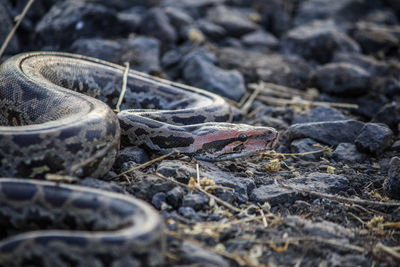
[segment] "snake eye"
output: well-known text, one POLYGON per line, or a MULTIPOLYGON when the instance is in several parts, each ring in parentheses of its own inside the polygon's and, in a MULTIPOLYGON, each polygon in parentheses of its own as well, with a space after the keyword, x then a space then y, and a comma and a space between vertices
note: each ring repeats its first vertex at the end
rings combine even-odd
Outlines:
POLYGON ((249 137, 245 134, 241 134, 238 136, 238 140, 242 142, 245 142, 248 138, 249 137))

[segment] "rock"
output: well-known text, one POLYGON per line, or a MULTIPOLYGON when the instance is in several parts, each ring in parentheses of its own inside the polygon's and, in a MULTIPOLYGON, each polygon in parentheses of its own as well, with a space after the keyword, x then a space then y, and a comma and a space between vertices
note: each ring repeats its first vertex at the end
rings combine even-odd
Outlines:
POLYGON ((157 170, 157 172, 167 177, 172 177, 176 180, 180 182, 187 183, 190 177, 195 177, 196 173, 196 170, 192 167, 188 165, 184 164, 183 165, 181 161, 175 160, 164 160, 158 165, 157 170))
POLYGON ((116 64, 116 59, 117 55, 122 49, 122 45, 117 41, 99 38, 80 38, 75 41, 71 46, 70 50, 72 52, 101 59, 108 61, 115 62, 116 64))
POLYGON ((119 193, 124 194, 128 194, 121 186, 113 182, 107 181, 105 181, 98 179, 88 177, 78 181, 78 185, 93 188, 111 192, 119 193))
POLYGON ((123 43, 124 48, 121 52, 119 58, 121 63, 126 62, 130 62, 130 67, 134 69, 142 72, 151 73, 159 73, 161 70, 159 58, 160 58, 160 47, 161 45, 158 39, 147 37, 139 36, 132 39, 126 39, 123 43))
POLYGON ((115 37, 122 33, 121 29, 118 24, 117 13, 113 10, 106 7, 100 4, 92 2, 87 2, 80 0, 68 0, 55 3, 45 16, 37 23, 35 31, 38 38, 39 46, 44 44, 59 48, 66 48, 70 46, 72 42, 79 38, 83 38, 96 37, 96 38, 115 37))
POLYGON ((244 45, 251 48, 264 48, 264 49, 268 48, 273 49, 277 47, 279 43, 278 39, 276 37, 269 33, 263 30, 257 30, 257 31, 250 33, 247 34, 242 36, 241 39, 244 45))
POLYGON ((160 210, 162 206, 162 203, 165 203, 166 199, 166 194, 163 192, 159 192, 157 193, 152 197, 152 201, 151 202, 156 209, 160 210))
POLYGON ((168 191, 166 195, 166 199, 170 205, 171 204, 174 208, 177 208, 181 206, 182 201, 183 197, 186 193, 184 189, 180 186, 177 186, 172 189, 173 190, 168 191))
POLYGON ((394 142, 391 148, 393 151, 400 151, 400 140, 398 140, 394 142))
POLYGON ((320 106, 303 112, 294 116, 294 118, 292 122, 292 124, 303 123, 314 122, 329 121, 348 120, 348 118, 339 111, 337 109, 330 107, 320 106))
POLYGON ((310 69, 309 65, 301 59, 284 56, 277 53, 265 53, 244 51, 240 49, 230 48, 222 48, 217 50, 216 54, 218 59, 219 65, 224 68, 231 69, 238 69, 244 76, 247 82, 256 82, 263 81, 277 84, 295 88, 305 88, 306 86, 310 69))
POLYGON ((315 122, 297 124, 291 125, 288 129, 286 135, 290 141, 291 140, 301 138, 308 137, 328 145, 337 145, 340 143, 353 143, 358 136, 364 126, 363 122, 352 120, 343 120, 339 121, 315 122))
POLYGON ((188 218, 193 218, 193 217, 196 213, 196 211, 191 207, 180 207, 178 210, 179 214, 180 214, 185 217, 188 218))
POLYGON ((190 207, 194 209, 195 210, 202 210, 207 209, 208 205, 208 198, 206 197, 202 194, 195 193, 191 193, 189 194, 188 194, 183 197, 182 204, 183 207, 190 207))
POLYGON ((346 0, 337 0, 330 2, 328 6, 325 0, 308 0, 301 2, 300 6, 294 21, 296 26, 297 25, 308 23, 314 20, 332 19, 338 23, 355 22, 364 17, 367 12, 373 11, 376 6, 372 1, 346 0))
MULTIPOLYGON (((313 146, 319 142, 309 138, 304 138, 302 139, 297 139, 291 142, 291 146, 290 146, 292 154, 293 153, 303 153, 308 152, 321 150, 321 148, 320 148, 313 146)), ((309 160, 314 160, 312 161, 318 160, 324 154, 321 152, 312 154, 307 154, 299 157, 302 159, 309 160)))
POLYGON ((172 26, 174 26, 177 31, 181 29, 186 26, 192 25, 194 22, 193 18, 185 11, 180 9, 168 7, 165 10, 166 15, 167 15, 172 26))
POLYGON ((322 63, 330 62, 334 54, 338 52, 359 52, 360 48, 357 43, 344 33, 337 28, 331 21, 318 21, 302 26, 297 27, 289 31, 283 38, 281 42, 281 52, 288 54, 292 54, 300 56, 308 60, 313 60, 322 63))
POLYGON ((214 266, 227 267, 231 266, 229 262, 222 257, 214 253, 207 249, 205 249, 193 243, 188 241, 183 241, 181 248, 181 253, 179 254, 182 258, 181 259, 182 264, 188 265, 203 266, 214 266))
POLYGON ((118 13, 117 16, 119 23, 123 28, 124 26, 124 32, 132 33, 133 32, 138 32, 140 28, 140 24, 143 16, 146 12, 147 8, 146 8, 142 6, 134 6, 131 8, 118 13))
POLYGON ((240 72, 236 70, 225 70, 216 66, 203 56, 193 54, 186 57, 183 69, 183 77, 186 83, 232 99, 239 102, 245 92, 244 81, 240 72))
POLYGON ((345 63, 332 63, 325 65, 318 68, 311 74, 311 83, 323 92, 334 95, 344 96, 345 97, 354 96, 358 96, 366 94, 370 90, 369 85, 371 77, 369 73, 363 69, 357 66, 351 64, 345 63))
POLYGON ((376 59, 370 56, 364 55, 357 53, 345 53, 341 52, 335 54, 333 60, 333 62, 349 63, 350 64, 355 65, 362 68, 370 73, 370 75, 374 76, 375 77, 379 77, 384 76, 389 74, 389 68, 387 64, 385 62, 376 60, 376 59))
POLYGON ((396 28, 392 29, 388 26, 369 23, 359 23, 353 33, 353 38, 359 43, 362 48, 363 52, 367 54, 371 54, 379 52, 387 53, 395 49, 399 46, 400 38, 399 36, 400 32, 400 27, 396 26, 396 28))
POLYGON ((218 5, 223 4, 225 0, 162 0, 160 6, 163 7, 168 7, 183 10, 187 12, 194 18, 204 17, 204 14, 211 8, 218 5))
POLYGON ((394 199, 400 199, 400 158, 398 157, 393 157, 390 162, 389 164, 389 168, 388 175, 384 183, 384 189, 387 196, 394 199))
POLYGON ((348 163, 349 164, 356 163, 360 163, 364 161, 367 157, 367 155, 358 151, 356 146, 354 144, 350 143, 340 143, 336 148, 332 154, 332 158, 338 162, 348 163))
POLYGON ((356 146, 359 150, 364 151, 377 155, 381 154, 386 148, 390 147, 393 135, 393 133, 387 125, 378 123, 366 123, 358 136, 355 141, 356 146))
POLYGON ((201 19, 197 21, 197 27, 208 37, 214 40, 219 40, 226 36, 227 34, 226 30, 222 27, 216 24, 204 19, 201 19))
POLYGON ((385 105, 378 111, 374 117, 373 116, 372 122, 379 122, 384 123, 390 127, 396 134, 400 129, 398 128, 400 123, 400 103, 394 102, 385 105))
POLYGON ((177 35, 176 31, 172 25, 171 25, 167 15, 166 15, 165 11, 158 7, 156 7, 148 10, 141 20, 140 25, 140 32, 144 35, 151 36, 156 38, 160 40, 163 46, 163 47, 167 47, 173 44, 177 39, 177 35))
MULTIPOLYGON (((3 43, 10 32, 13 26, 13 23, 5 7, 0 1, 0 44, 4 44, 3 43)), ((9 44, 5 52, 11 54, 17 53, 19 49, 19 41, 18 36, 14 35, 9 44)))
POLYGON ((147 154, 145 150, 135 147, 129 146, 131 147, 126 147, 120 150, 118 154, 114 164, 114 168, 120 168, 123 163, 126 162, 130 161, 135 163, 142 164, 149 161, 150 159, 147 154))
POLYGON ((239 37, 247 33, 252 32, 258 29, 258 26, 249 20, 239 9, 234 9, 221 5, 214 8, 209 9, 207 13, 207 18, 211 21, 223 27, 230 36, 239 37))
POLYGON ((258 1, 257 4, 262 6, 260 12, 262 17, 261 19, 261 23, 263 27, 275 35, 280 37, 292 27, 292 16, 289 11, 285 5, 285 3, 279 0, 273 0, 271 1, 258 1))
POLYGON ((393 99, 400 96, 400 80, 390 77, 391 78, 383 79, 383 82, 379 84, 383 89, 382 91, 384 92, 386 96, 392 99, 393 99))
MULTIPOLYGON (((340 194, 350 189, 350 185, 348 179, 341 175, 314 172, 304 177, 294 178, 284 182, 286 184, 294 188, 302 189, 324 193, 340 194)), ((250 200, 259 203, 269 202, 272 206, 284 203, 293 203, 297 200, 304 198, 303 195, 290 190, 285 189, 276 184, 272 184, 268 185, 263 185, 253 190, 250 196, 250 200)))
POLYGON ((327 262, 328 266, 333 267, 350 267, 354 266, 367 267, 371 265, 370 262, 366 256, 362 255, 343 255, 335 253, 331 253, 327 258, 327 262))
POLYGON ((379 24, 394 25, 398 24, 398 21, 396 15, 394 11, 390 9, 378 9, 380 10, 375 10, 366 15, 366 16, 367 17, 363 18, 363 21, 371 23, 379 24))

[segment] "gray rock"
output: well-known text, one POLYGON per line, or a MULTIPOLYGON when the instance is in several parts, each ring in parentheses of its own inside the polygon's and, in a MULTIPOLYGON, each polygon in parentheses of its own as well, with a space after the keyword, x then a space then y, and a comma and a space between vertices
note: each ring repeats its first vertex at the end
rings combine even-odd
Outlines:
POLYGON ((384 183, 384 189, 387 196, 394 199, 400 199, 400 158, 398 157, 393 157, 390 162, 389 164, 389 168, 388 175, 384 183))
POLYGON ((376 113, 372 120, 372 122, 379 122, 384 123, 390 127, 394 132, 398 132, 398 126, 400 122, 400 103, 394 102, 385 105, 376 113))
POLYGON ((145 35, 154 37, 158 39, 162 42, 163 46, 167 47, 173 43, 177 40, 177 35, 176 31, 172 25, 171 25, 167 15, 166 15, 165 11, 160 8, 156 7, 148 10, 141 20, 140 27, 140 32, 145 35))
POLYGON ((366 159, 367 155, 363 153, 358 151, 356 146, 354 144, 350 143, 340 143, 336 148, 332 154, 332 158, 338 162, 350 163, 360 163, 364 161, 366 159))
POLYGON ((385 62, 377 60, 374 57, 360 54, 358 53, 347 53, 339 52, 334 55, 333 62, 339 62, 352 64, 362 68, 367 71, 373 76, 379 77, 384 76, 389 74, 389 67, 385 62))
POLYGON ((242 49, 228 48, 217 49, 216 55, 218 59, 219 65, 224 68, 231 69, 238 69, 244 76, 247 82, 259 82, 260 80, 290 87, 297 88, 305 88, 308 80, 308 75, 310 71, 310 67, 304 60, 281 55, 277 53, 266 53, 243 51, 242 49))
POLYGON ((300 123, 316 122, 327 121, 348 120, 348 118, 335 108, 329 107, 320 106, 303 112, 294 116, 294 118, 292 122, 293 124, 300 123))
POLYGON ((224 0, 163 0, 160 4, 161 7, 167 7, 179 9, 183 10, 189 13, 193 18, 197 18, 203 16, 206 12, 208 10, 213 7, 224 3, 226 1, 224 0))
POLYGON ((238 101, 242 98, 245 92, 244 81, 241 73, 236 70, 225 70, 218 67, 202 56, 196 55, 191 55, 186 57, 183 69, 183 79, 189 84, 209 91, 229 98, 238 101))
POLYGON ((175 160, 164 160, 158 165, 157 170, 157 172, 167 177, 172 177, 176 180, 184 183, 188 183, 189 177, 195 177, 196 173, 196 170, 192 167, 188 165, 184 164, 183 165, 181 161, 175 160))
MULTIPOLYGON (((10 32, 12 28, 13 24, 5 6, 0 2, 0 44, 4 44, 3 43, 10 32)), ((9 44, 5 52, 11 54, 16 53, 19 49, 19 41, 18 36, 14 35, 9 44)))
POLYGON ((379 52, 387 53, 391 51, 392 49, 396 49, 399 45, 400 39, 400 27, 395 25, 395 28, 391 28, 388 26, 369 23, 359 23, 356 28, 353 34, 353 38, 359 43, 362 48, 363 52, 367 54, 371 54, 379 52))
POLYGON ((371 265, 370 261, 368 259, 365 255, 343 255, 335 253, 331 253, 327 258, 327 260, 328 266, 333 267, 351 267, 355 266, 364 267, 370 267, 371 265))
POLYGON ((209 266, 209 267, 213 266, 228 267, 232 265, 221 256, 218 255, 191 242, 183 241, 181 248, 181 253, 179 254, 182 258, 181 259, 182 263, 185 264, 200 266, 209 266))
MULTIPOLYGON (((318 142, 310 138, 305 138, 301 139, 297 139, 291 142, 290 148, 292 153, 303 153, 308 152, 321 150, 322 149, 314 146, 314 145, 318 143, 318 142)), ((308 160, 319 160, 319 158, 324 154, 321 152, 318 153, 308 154, 301 156, 300 157, 300 158, 308 160)))
POLYGON ((279 0, 273 1, 257 1, 257 5, 261 5, 260 13, 262 17, 261 23, 263 27, 275 35, 279 37, 289 30, 292 26, 293 21, 292 16, 287 8, 285 3, 279 0))
POLYGON ((133 39, 127 39, 123 43, 124 48, 122 52, 119 57, 121 62, 129 62, 131 68, 144 72, 149 73, 157 73, 161 71, 160 62, 160 47, 161 45, 158 39, 147 37, 139 36, 133 39))
POLYGON ((316 22, 295 28, 289 31, 283 38, 281 42, 281 51, 284 53, 297 55, 309 60, 314 60, 320 63, 326 63, 330 61, 335 53, 340 52, 359 52, 360 48, 357 43, 344 33, 337 28, 331 21, 316 21, 316 22))
POLYGON ((92 178, 88 177, 78 181, 78 185, 93 188, 111 192, 119 193, 124 194, 128 194, 121 186, 114 182, 99 180, 101 179, 92 178))
POLYGON ((378 123, 366 123, 362 129, 361 129, 360 133, 354 142, 359 150, 364 151, 377 155, 381 154, 386 148, 390 147, 393 136, 393 132, 391 130, 387 125, 378 123))
POLYGON ((181 206, 182 201, 183 197, 186 193, 184 189, 180 186, 176 186, 171 190, 167 192, 166 197, 167 202, 173 206, 175 208, 177 208, 181 206))
POLYGON ((249 20, 243 13, 238 10, 240 9, 234 9, 221 5, 214 8, 209 9, 207 13, 207 18, 211 21, 223 27, 230 36, 239 37, 247 33, 257 30, 258 26, 249 20))
POLYGON ((116 62, 117 55, 122 49, 121 43, 117 41, 99 38, 80 38, 75 41, 71 46, 70 50, 75 53, 102 59, 107 61, 116 62))
POLYGON ((395 10, 389 9, 379 9, 373 11, 366 15, 367 16, 363 18, 363 21, 373 23, 379 24, 394 25, 398 24, 398 20, 394 11, 395 10))
POLYGON ((358 136, 364 126, 363 122, 352 120, 344 120, 340 121, 314 122, 298 124, 291 125, 288 129, 286 134, 289 140, 292 140, 300 138, 308 137, 328 145, 337 145, 340 143, 353 143, 358 136))
POLYGON ((245 46, 255 48, 269 48, 273 49, 277 47, 279 43, 278 39, 276 37, 269 33, 263 30, 257 30, 257 31, 244 35, 240 38, 245 46))
POLYGON ((35 29, 39 42, 58 48, 66 48, 70 46, 72 42, 79 38, 85 38, 94 37, 98 38, 113 37, 120 35, 122 32, 122 28, 120 27, 116 12, 98 3, 87 2, 80 0, 67 0, 65 1, 57 2, 37 24, 35 29))
POLYGON ((166 14, 168 17, 170 22, 178 31, 183 27, 190 25, 192 25, 194 22, 193 18, 187 13, 183 10, 175 8, 167 7, 165 10, 166 14))
MULTIPOLYGON (((350 189, 350 185, 348 179, 341 175, 337 175, 317 172, 315 173, 311 173, 304 177, 294 178, 284 182, 286 184, 294 188, 302 189, 324 193, 339 194, 350 189)), ((268 202, 272 205, 278 205, 284 203, 293 203, 297 200, 304 198, 304 195, 283 188, 276 184, 272 184, 268 185, 264 185, 254 189, 250 195, 250 200, 260 203, 268 202)))
POLYGON ((368 72, 361 68, 357 66, 351 64, 345 63, 331 63, 326 65, 325 65, 318 68, 312 73, 311 78, 311 83, 323 92, 334 95, 345 96, 358 96, 366 94, 369 90, 369 85, 371 76, 368 72))
POLYGON ((219 40, 226 36, 227 34, 226 30, 223 27, 216 24, 207 20, 201 19, 197 21, 197 25, 200 30, 207 36, 212 39, 217 40, 219 40))
POLYGON ((157 193, 152 197, 152 201, 151 202, 155 208, 159 209, 160 210, 162 206, 162 203, 165 203, 166 199, 166 194, 163 192, 159 192, 157 193))
POLYGON ((180 207, 178 210, 179 214, 180 214, 185 217, 188 218, 193 218, 193 217, 196 213, 196 211, 191 207, 180 207))
POLYGON ((195 193, 191 193, 189 194, 188 194, 183 197, 182 204, 183 207, 190 207, 194 209, 194 210, 198 210, 207 209, 209 200, 202 194, 195 193))
POLYGON ((400 151, 400 140, 398 140, 394 142, 391 148, 393 151, 400 151))

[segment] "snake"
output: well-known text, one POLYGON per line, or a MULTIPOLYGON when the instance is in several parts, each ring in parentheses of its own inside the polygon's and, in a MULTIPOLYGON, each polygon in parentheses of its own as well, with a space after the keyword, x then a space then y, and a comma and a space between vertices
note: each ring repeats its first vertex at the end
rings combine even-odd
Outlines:
POLYGON ((270 127, 231 123, 232 107, 225 99, 208 91, 155 77, 102 60, 75 54, 58 52, 30 52, 16 55, 6 60, 0 67, 0 177, 11 177, 0 179, 0 222, 5 223, 0 242, 0 265, 14 266, 30 264, 41 266, 55 266, 54 263, 65 266, 115 266, 160 265, 164 240, 161 221, 156 212, 135 198, 83 187, 43 181, 47 174, 63 174, 78 177, 102 177, 110 170, 121 146, 139 146, 151 152, 165 154, 174 150, 199 160, 218 161, 247 156, 273 148, 278 142, 278 132, 270 127), (121 111, 117 113, 111 108, 117 105, 122 93, 121 111), (73 230, 66 227, 72 225, 73 230))

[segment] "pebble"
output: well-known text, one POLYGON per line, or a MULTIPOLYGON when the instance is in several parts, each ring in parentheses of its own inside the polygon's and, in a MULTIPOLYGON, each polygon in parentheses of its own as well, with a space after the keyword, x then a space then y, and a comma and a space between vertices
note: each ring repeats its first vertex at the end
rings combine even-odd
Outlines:
POLYGON ((346 120, 350 119, 343 114, 343 113, 336 109, 332 107, 331 107, 319 106, 321 107, 316 107, 305 111, 295 115, 293 119, 292 124, 301 123, 315 122, 328 121, 346 120))
MULTIPOLYGON (((292 141, 290 146, 292 154, 293 153, 303 153, 308 152, 321 150, 321 148, 313 146, 318 143, 318 142, 310 138, 304 138, 302 139, 297 139, 292 141)), ((324 154, 321 152, 317 153, 307 154, 306 155, 298 156, 302 159, 315 161, 319 160, 319 158, 324 154)))
POLYGON ((335 26, 332 21, 317 21, 310 24, 299 26, 289 31, 283 38, 281 44, 281 52, 288 54, 292 54, 300 56, 308 60, 313 60, 322 63, 326 63, 330 61, 335 53, 340 52, 359 52, 360 48, 358 44, 347 35, 335 26))
POLYGON ((167 177, 172 177, 176 180, 183 183, 187 183, 188 182, 190 177, 195 177, 196 175, 196 171, 193 167, 186 164, 182 164, 182 162, 177 160, 164 160, 158 165, 157 170, 157 172, 167 177))
POLYGON ((378 60, 371 56, 359 54, 360 53, 350 53, 340 52, 335 54, 332 61, 338 63, 348 63, 359 67, 369 72, 369 74, 375 77, 381 77, 389 74, 389 68, 388 64, 378 60))
POLYGON ((197 27, 207 36, 211 39, 214 40, 220 40, 227 35, 227 33, 225 29, 223 27, 216 24, 210 21, 203 19, 201 19, 197 21, 197 27))
POLYGON ((338 162, 341 162, 349 164, 356 163, 360 163, 364 161, 367 157, 367 155, 357 150, 357 148, 355 144, 351 143, 340 143, 336 148, 332 154, 332 158, 338 162))
POLYGON ((374 123, 366 123, 362 129, 361 129, 360 133, 356 139, 355 144, 359 150, 363 151, 377 155, 381 154, 384 150, 390 147, 393 136, 393 133, 388 126, 384 124, 374 123))
POLYGON ((189 193, 183 197, 182 204, 183 207, 190 207, 197 211, 207 209, 209 201, 207 197, 206 198, 203 194, 193 193, 189 193))
POLYGON ((164 204, 166 200, 166 194, 163 192, 158 192, 152 197, 152 201, 151 202, 156 209, 160 210, 162 206, 163 202, 164 204))
POLYGON ((104 181, 99 179, 88 177, 78 181, 78 185, 102 190, 112 192, 124 194, 128 194, 120 185, 114 182, 110 181, 104 181))
POLYGON ((316 87, 322 91, 329 94, 336 95, 344 97, 349 96, 359 96, 368 93, 369 89, 370 82, 371 76, 368 72, 358 66, 347 63, 331 63, 322 66, 318 68, 312 73, 310 78, 312 85, 316 87))
POLYGON ((184 241, 181 246, 181 262, 186 265, 203 266, 213 266, 228 267, 232 265, 221 256, 213 252, 208 249, 205 249, 193 243, 188 241, 184 241))
POLYGON ((169 21, 173 27, 179 31, 184 27, 190 25, 192 25, 194 22, 193 18, 185 11, 184 10, 170 7, 166 7, 168 8, 165 8, 165 12, 169 19, 169 21))
POLYGON ((185 217, 188 218, 192 218, 196 215, 196 211, 191 207, 180 207, 178 210, 179 214, 180 214, 185 217))
POLYGON ((146 151, 140 148, 134 147, 126 147, 122 149, 121 149, 117 155, 114 165, 115 168, 120 168, 124 162, 130 162, 128 161, 134 162, 138 164, 142 164, 149 161, 150 159, 147 154, 146 151))
POLYGON ((172 189, 173 190, 168 191, 166 195, 166 199, 169 204, 175 208, 177 208, 181 206, 183 196, 186 195, 186 191, 180 186, 177 186, 172 189))
POLYGON ((389 169, 387 177, 384 183, 384 189, 387 196, 394 199, 400 199, 400 158, 398 157, 393 157, 390 162, 389 165, 389 169))
POLYGON ((395 133, 398 133, 400 129, 399 125, 400 123, 400 103, 395 102, 391 102, 383 106, 378 112, 373 115, 375 115, 372 120, 372 122, 379 122, 384 123, 390 127, 395 133))
POLYGON ((202 56, 194 55, 186 58, 183 69, 183 77, 186 83, 209 91, 231 99, 237 101, 241 99, 245 93, 244 79, 241 73, 236 70, 226 70, 218 67, 202 56))
POLYGON ((337 145, 341 143, 353 143, 358 136, 365 123, 359 121, 353 120, 342 120, 340 121, 312 122, 308 123, 295 124, 290 126, 287 131, 286 135, 290 141, 296 139, 307 137, 311 138, 319 142, 330 145, 337 145))
POLYGON ((263 50, 261 49, 276 49, 279 44, 279 42, 277 38, 273 35, 263 30, 257 30, 257 31, 246 34, 241 37, 241 40, 246 47, 253 48, 255 49, 260 48, 262 52, 263 50))

